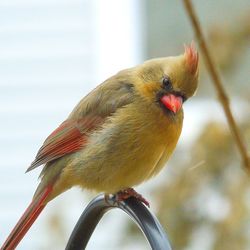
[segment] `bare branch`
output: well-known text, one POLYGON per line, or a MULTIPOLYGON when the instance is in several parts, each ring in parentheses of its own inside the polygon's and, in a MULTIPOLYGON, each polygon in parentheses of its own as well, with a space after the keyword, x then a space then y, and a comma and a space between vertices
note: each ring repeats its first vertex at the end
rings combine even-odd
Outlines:
POLYGON ((229 97, 226 93, 214 62, 212 59, 205 40, 202 31, 197 15, 196 16, 191 0, 183 0, 184 5, 191 21, 192 25, 202 53, 204 57, 205 62, 215 88, 217 92, 218 98, 222 106, 228 122, 230 129, 242 158, 245 168, 250 171, 250 159, 248 155, 246 147, 239 129, 230 109, 229 97))

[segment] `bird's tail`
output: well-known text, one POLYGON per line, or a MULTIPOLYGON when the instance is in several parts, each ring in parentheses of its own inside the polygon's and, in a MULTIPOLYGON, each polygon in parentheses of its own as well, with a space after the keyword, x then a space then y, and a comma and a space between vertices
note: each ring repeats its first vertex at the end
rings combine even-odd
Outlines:
POLYGON ((39 215, 42 211, 46 205, 44 202, 53 190, 53 186, 47 186, 39 195, 34 198, 12 231, 4 243, 0 250, 12 250, 16 248, 16 247, 25 235, 39 215))

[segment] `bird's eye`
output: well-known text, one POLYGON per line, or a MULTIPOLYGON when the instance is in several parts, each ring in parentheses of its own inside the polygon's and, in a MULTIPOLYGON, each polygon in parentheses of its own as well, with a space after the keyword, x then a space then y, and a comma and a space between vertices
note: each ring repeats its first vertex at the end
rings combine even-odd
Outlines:
POLYGON ((162 79, 164 89, 168 90, 172 89, 172 86, 170 78, 168 76, 164 76, 163 81, 162 79))

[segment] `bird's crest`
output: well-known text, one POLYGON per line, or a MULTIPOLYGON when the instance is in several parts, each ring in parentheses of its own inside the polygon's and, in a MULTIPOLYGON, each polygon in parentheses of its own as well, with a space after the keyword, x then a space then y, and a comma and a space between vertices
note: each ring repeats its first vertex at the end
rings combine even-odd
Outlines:
POLYGON ((184 45, 185 51, 184 55, 185 55, 188 68, 191 74, 196 74, 198 68, 199 56, 197 50, 195 49, 194 42, 192 42, 191 45, 184 45))

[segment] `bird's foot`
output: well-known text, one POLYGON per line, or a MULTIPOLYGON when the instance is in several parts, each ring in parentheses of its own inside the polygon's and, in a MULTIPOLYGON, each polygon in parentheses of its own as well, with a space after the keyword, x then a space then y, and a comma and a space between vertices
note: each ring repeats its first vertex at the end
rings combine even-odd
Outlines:
POLYGON ((131 197, 133 197, 145 204, 146 206, 150 207, 150 205, 148 201, 140 194, 136 192, 133 188, 129 188, 122 190, 116 193, 116 201, 118 202, 123 201, 131 197))

